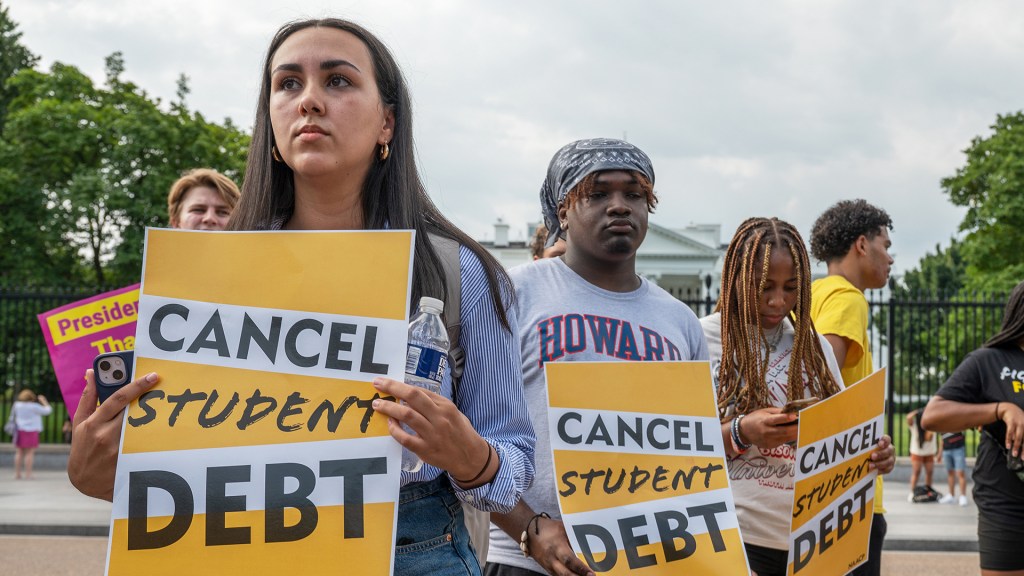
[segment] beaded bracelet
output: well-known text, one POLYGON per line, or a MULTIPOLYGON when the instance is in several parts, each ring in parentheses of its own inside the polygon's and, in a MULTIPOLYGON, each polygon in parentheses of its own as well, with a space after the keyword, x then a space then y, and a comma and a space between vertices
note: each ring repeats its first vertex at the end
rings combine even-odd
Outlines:
POLYGON ((530 526, 536 522, 535 533, 539 535, 539 519, 542 518, 550 519, 551 518, 549 514, 545 512, 540 512, 542 513, 535 514, 528 522, 526 527, 521 535, 519 546, 525 557, 530 557, 528 541, 528 533, 530 526))
POLYGON ((733 419, 731 426, 731 437, 733 445, 733 449, 739 454, 742 454, 746 452, 751 448, 752 444, 744 443, 740 434, 740 422, 745 415, 741 414, 733 419))

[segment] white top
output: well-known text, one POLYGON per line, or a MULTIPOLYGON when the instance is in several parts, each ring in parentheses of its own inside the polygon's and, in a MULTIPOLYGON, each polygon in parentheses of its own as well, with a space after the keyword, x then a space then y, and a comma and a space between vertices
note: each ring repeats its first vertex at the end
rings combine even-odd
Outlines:
POLYGON ((43 422, 42 418, 52 413, 52 408, 49 406, 44 406, 36 402, 32 402, 16 401, 12 407, 15 417, 16 426, 19 431, 32 432, 40 432, 43 428, 43 422))
MULTIPOLYGON (((743 542, 779 550, 788 550, 793 502, 796 452, 792 446, 785 444, 770 450, 753 446, 746 453, 729 459, 728 468, 743 542)), ((773 406, 782 407, 787 403, 788 373, 795 333, 788 318, 783 321, 783 332, 774 352, 770 353, 765 379, 773 406)), ((718 374, 722 353, 720 314, 716 313, 701 319, 708 345, 714 384, 718 389, 718 374)), ((830 344, 820 333, 819 337, 829 369, 839 386, 844 387, 841 373, 830 344)), ((731 417, 732 409, 731 405, 726 412, 727 417, 731 417)), ((810 393, 805 391, 802 397, 810 397, 810 393)))
MULTIPOLYGON (((938 453, 939 443, 938 445, 939 435, 932 432, 925 431, 926 440, 925 438, 922 445, 917 426, 912 424, 908 426, 910 433, 910 444, 909 448, 910 454, 924 457, 929 456, 934 456, 938 453)), ((920 413, 915 417, 920 419, 920 413)))

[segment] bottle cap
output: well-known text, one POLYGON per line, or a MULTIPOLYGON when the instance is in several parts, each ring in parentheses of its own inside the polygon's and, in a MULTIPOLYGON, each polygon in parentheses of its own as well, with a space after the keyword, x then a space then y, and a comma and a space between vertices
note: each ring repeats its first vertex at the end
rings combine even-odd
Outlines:
POLYGON ((443 301, 435 298, 425 296, 420 298, 419 307, 422 309, 430 309, 438 314, 442 313, 444 309, 444 305, 443 301))

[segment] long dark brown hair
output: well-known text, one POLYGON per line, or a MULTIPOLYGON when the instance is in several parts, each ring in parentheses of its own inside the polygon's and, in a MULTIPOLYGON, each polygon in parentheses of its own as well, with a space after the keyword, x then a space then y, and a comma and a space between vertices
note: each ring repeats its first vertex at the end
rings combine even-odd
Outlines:
POLYGON ((495 312, 504 326, 509 327, 502 296, 512 297, 510 280, 500 264, 481 246, 442 215, 426 193, 415 162, 411 104, 406 82, 390 51, 378 38, 357 24, 340 19, 326 18, 292 22, 279 29, 269 46, 263 67, 258 104, 241 199, 229 223, 229 230, 266 230, 276 221, 289 218, 294 208, 293 171, 284 162, 274 162, 271 151, 275 144, 269 111, 271 63, 276 52, 285 40, 298 31, 313 27, 327 27, 342 30, 359 38, 367 48, 373 61, 375 77, 382 103, 394 113, 394 128, 389 158, 372 162, 362 187, 363 222, 366 229, 416 229, 414 274, 412 294, 414 306, 422 295, 447 297, 442 264, 427 232, 454 239, 474 253, 484 267, 495 312))
POLYGON ((767 278, 772 249, 785 250, 792 256, 798 281, 797 302, 789 317, 795 330, 795 338, 788 370, 787 400, 803 399, 805 390, 822 399, 839 392, 839 387, 828 367, 822 347, 810 317, 811 282, 809 260, 804 242, 794 226, 776 218, 749 218, 740 225, 728 247, 724 260, 720 296, 716 309, 720 314, 722 354, 719 370, 718 409, 723 418, 728 405, 733 404, 738 415, 771 405, 765 374, 768 367, 769 351, 758 312, 758 304, 767 278), (754 284, 759 271, 760 281, 754 284))
POLYGON ((1019 346, 1024 340, 1024 282, 1020 282, 1012 291, 1007 303, 1001 328, 999 332, 983 345, 991 348, 1019 346))

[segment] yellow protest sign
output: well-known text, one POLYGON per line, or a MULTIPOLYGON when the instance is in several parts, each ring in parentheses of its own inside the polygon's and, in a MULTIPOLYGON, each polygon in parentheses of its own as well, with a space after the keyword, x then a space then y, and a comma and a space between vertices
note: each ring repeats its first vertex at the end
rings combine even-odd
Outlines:
POLYGON ((107 568, 110 575, 196 575, 288 573, 337 574, 341 557, 347 573, 391 574, 399 489, 401 448, 389 435, 385 419, 373 415, 370 402, 378 396, 371 383, 377 375, 401 379, 405 363, 413 237, 412 231, 207 233, 150 229, 147 234, 135 351, 135 375, 157 372, 162 381, 127 409, 116 476, 107 568))
POLYGON ((800 412, 788 573, 804 576, 844 574, 867 560, 876 472, 867 470, 870 457, 883 433, 885 373, 882 369, 835 395, 800 412))
POLYGON ((554 362, 545 364, 549 407, 549 424, 560 510, 571 543, 578 556, 597 573, 654 575, 669 574, 749 574, 728 479, 725 454, 708 362, 554 362))

